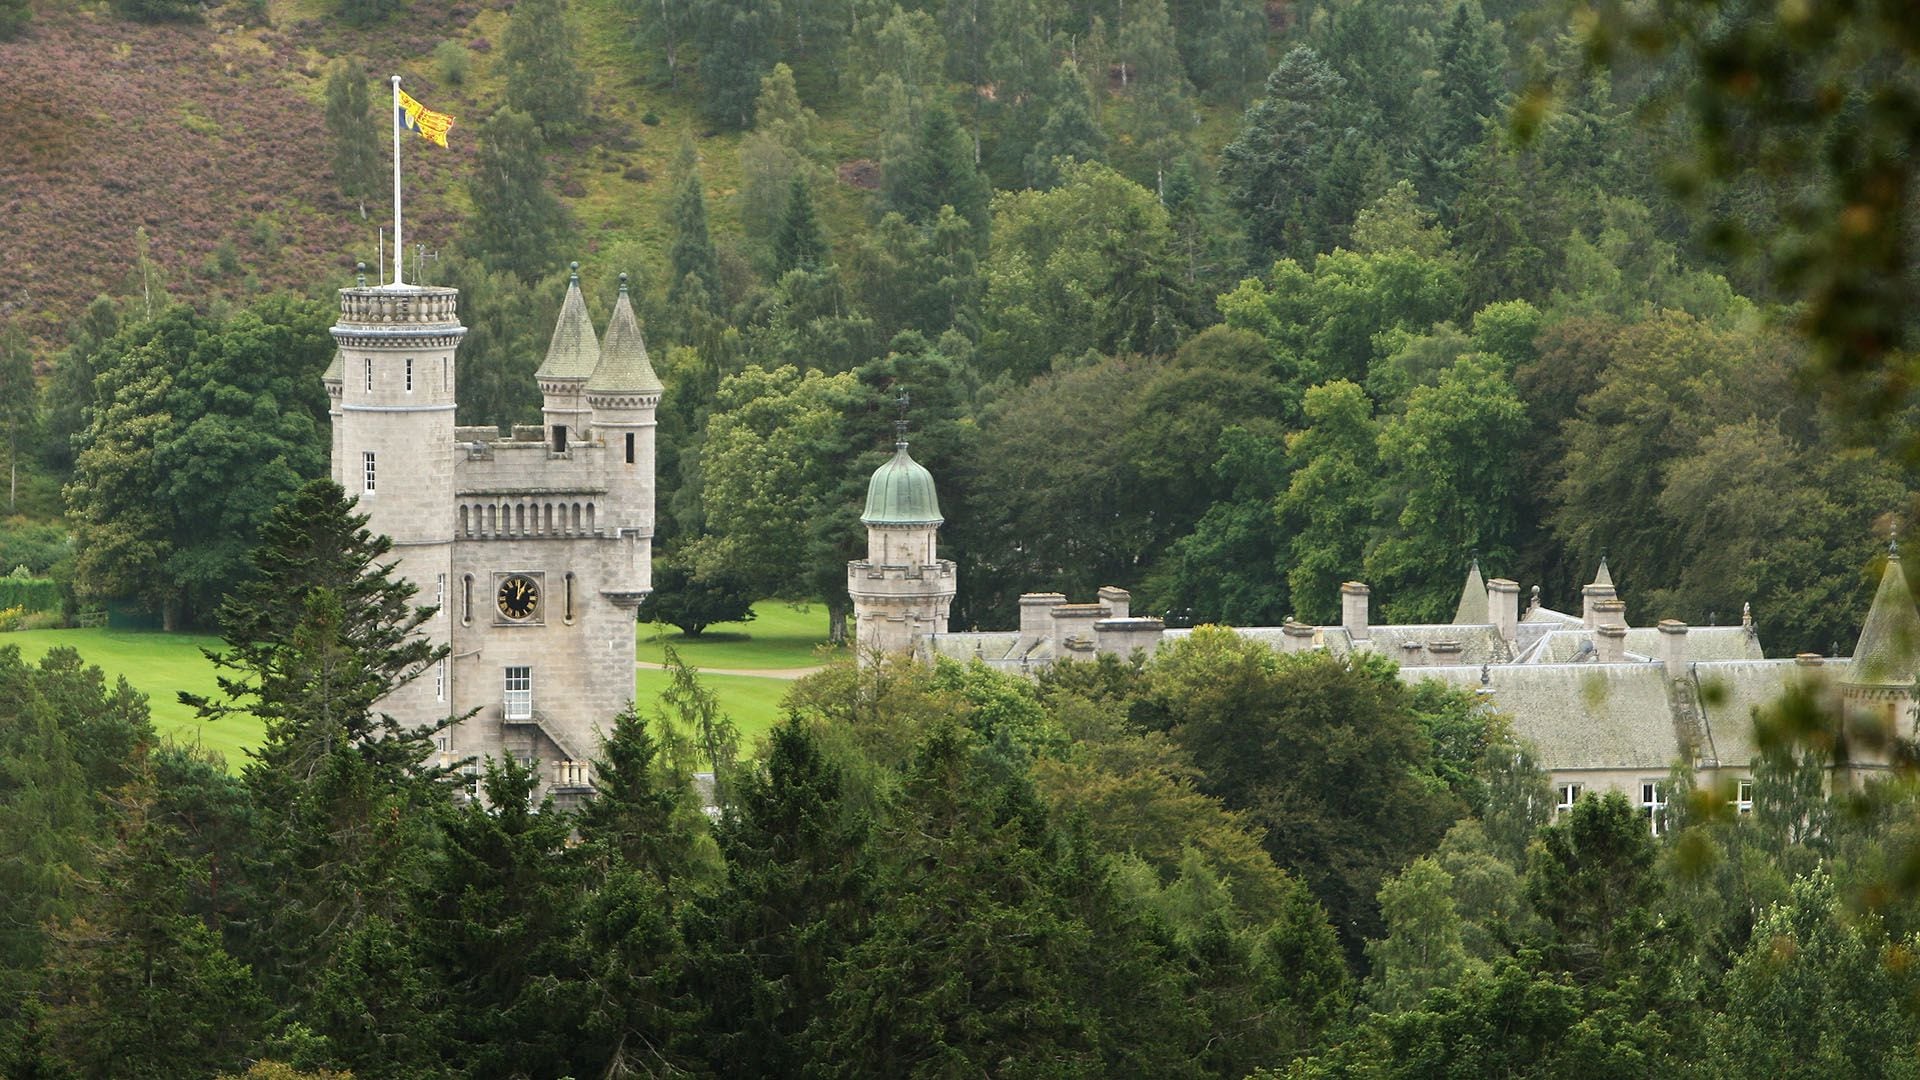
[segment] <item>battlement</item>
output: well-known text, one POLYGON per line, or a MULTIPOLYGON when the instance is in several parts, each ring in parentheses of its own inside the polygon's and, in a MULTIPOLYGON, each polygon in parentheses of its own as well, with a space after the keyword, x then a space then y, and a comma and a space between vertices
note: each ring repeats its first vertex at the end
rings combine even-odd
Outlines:
POLYGON ((458 290, 452 288, 408 285, 396 286, 380 286, 339 289, 340 326, 357 328, 426 328, 445 329, 459 325, 457 307, 458 290))

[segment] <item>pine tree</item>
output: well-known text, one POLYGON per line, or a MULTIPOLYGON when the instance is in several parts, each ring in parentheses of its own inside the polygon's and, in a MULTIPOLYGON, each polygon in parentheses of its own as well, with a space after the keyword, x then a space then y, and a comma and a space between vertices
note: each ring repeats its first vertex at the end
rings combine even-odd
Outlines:
POLYGON ((668 220, 672 235, 668 266, 669 274, 668 299, 670 306, 681 307, 687 299, 686 283, 689 278, 696 279, 711 303, 721 296, 717 257, 709 232, 704 184, 694 143, 688 138, 682 142, 676 161, 676 188, 669 211, 668 220))
POLYGON ((342 194, 361 203, 363 217, 365 201, 381 191, 382 168, 379 144, 380 127, 374 122, 368 90, 367 73, 350 58, 334 70, 327 82, 325 120, 332 145, 332 166, 336 182, 342 194))
POLYGON ((881 203, 885 209, 897 212, 915 225, 929 225, 938 217, 941 206, 950 206, 975 228, 976 244, 985 247, 991 188, 975 164, 972 144, 949 109, 937 107, 929 109, 910 150, 884 174, 881 203))
POLYGON ((693 836, 686 823, 688 796, 665 781, 661 763, 656 760, 660 748, 650 731, 648 722, 630 705, 617 716, 592 765, 594 796, 579 812, 578 829, 583 847, 603 866, 621 865, 646 875, 668 897, 688 884, 696 859, 693 836))
POLYGON ((481 131, 478 166, 467 186, 475 209, 465 246, 491 268, 508 270, 529 284, 541 278, 558 263, 557 251, 565 224, 563 207, 547 189, 544 147, 535 119, 512 108, 502 108, 487 122, 481 131))
POLYGON ((831 255, 826 238, 814 209, 809 184, 804 176, 795 175, 790 182, 787 204, 774 239, 775 277, 794 269, 817 270, 825 267, 831 255))
POLYGON ((1498 114, 1503 91, 1504 46, 1477 7, 1463 1, 1456 8, 1439 46, 1439 80, 1434 90, 1436 113, 1427 130, 1421 153, 1426 180, 1422 186, 1437 205, 1450 208, 1461 190, 1467 171, 1492 119, 1498 114))
POLYGON ((829 759, 804 721, 791 716, 773 731, 764 766, 742 776, 732 809, 715 832, 727 864, 727 880, 716 897, 701 903, 690 924, 690 947, 699 958, 690 966, 702 998, 710 1003, 708 1062, 721 1075, 798 1075, 807 1061, 801 1035, 822 1010, 834 983, 830 971, 849 946, 862 935, 870 902, 872 871, 866 849, 868 826, 865 817, 846 803, 840 767, 829 759))
POLYGON ((519 0, 507 25, 502 52, 506 67, 506 102, 511 108, 530 117, 548 138, 562 137, 581 129, 587 118, 587 72, 577 64, 577 36, 570 21, 567 0, 519 0))
POLYGON ((700 82, 703 93, 702 112, 711 123, 730 130, 743 130, 752 124, 754 102, 764 76, 771 70, 779 48, 778 22, 780 5, 762 0, 697 0, 694 17, 694 38, 700 52, 700 82))
POLYGON ((1066 58, 1055 70, 1047 88, 1045 117, 1033 146, 1025 161, 1025 173, 1029 186, 1049 189, 1060 181, 1060 160, 1104 161, 1105 135, 1094 118, 1091 89, 1077 64, 1066 58))
POLYGON ((1338 136, 1345 81, 1311 49, 1298 47, 1287 53, 1268 79, 1265 95, 1246 110, 1238 136, 1224 148, 1221 178, 1232 205, 1244 214, 1256 265, 1273 256, 1311 257, 1320 248, 1325 176, 1338 136))
POLYGON ((1155 168, 1155 190, 1160 189, 1166 167, 1180 154, 1186 138, 1198 122, 1191 91, 1180 57, 1165 0, 1138 0, 1129 7, 1129 20, 1122 26, 1117 45, 1132 102, 1127 125, 1136 147, 1145 153, 1155 168))
POLYGON ((424 764, 433 749, 432 731, 407 729, 377 709, 379 701, 447 655, 418 632, 433 612, 413 605, 414 585, 389 577, 391 540, 368 532, 336 483, 312 481, 272 513, 252 561, 255 575, 231 594, 221 611, 227 649, 215 659, 224 702, 180 695, 209 719, 243 709, 266 721, 266 739, 245 769, 245 780, 261 812, 259 862, 248 869, 265 910, 248 934, 266 986, 282 996, 334 963, 329 958, 373 916, 400 922, 426 850, 431 807, 445 800, 445 788, 424 764))

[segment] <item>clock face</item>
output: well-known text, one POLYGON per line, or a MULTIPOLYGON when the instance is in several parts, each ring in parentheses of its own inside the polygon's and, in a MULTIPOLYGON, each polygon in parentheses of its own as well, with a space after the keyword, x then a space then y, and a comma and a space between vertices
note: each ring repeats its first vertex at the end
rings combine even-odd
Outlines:
POLYGON ((533 617, 538 609, 540 594, 539 582, 526 575, 511 575, 502 581, 497 592, 496 600, 498 609, 507 620, 524 621, 533 617))

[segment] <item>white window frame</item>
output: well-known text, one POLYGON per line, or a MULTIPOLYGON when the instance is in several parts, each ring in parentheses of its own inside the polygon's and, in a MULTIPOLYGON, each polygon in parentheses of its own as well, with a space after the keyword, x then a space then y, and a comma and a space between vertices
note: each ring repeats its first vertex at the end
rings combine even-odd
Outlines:
POLYGON ((363 494, 372 495, 376 493, 377 466, 377 459, 374 451, 363 451, 363 494))
POLYGON ((1641 807, 1647 818, 1651 835, 1660 836, 1665 829, 1664 815, 1668 805, 1663 780, 1643 780, 1640 785, 1641 791, 1641 807))
POLYGON ((364 359, 363 363, 364 367, 364 389, 368 392, 374 391, 374 364, 373 359, 369 357, 364 359))
POLYGON ((437 662, 435 672, 435 684, 436 702, 443 703, 447 700, 446 691, 448 660, 444 657, 437 662))
POLYGON ((503 715, 506 720, 529 720, 533 718, 533 685, 530 665, 513 665, 504 668, 503 715))
POLYGON ((1584 793, 1584 785, 1576 782, 1558 784, 1555 789, 1556 797, 1556 816, 1570 811, 1584 793))
POLYGON ((1754 806, 1754 781, 1750 779, 1740 779, 1735 782, 1735 797, 1730 801, 1737 814, 1748 814, 1753 812, 1754 806))

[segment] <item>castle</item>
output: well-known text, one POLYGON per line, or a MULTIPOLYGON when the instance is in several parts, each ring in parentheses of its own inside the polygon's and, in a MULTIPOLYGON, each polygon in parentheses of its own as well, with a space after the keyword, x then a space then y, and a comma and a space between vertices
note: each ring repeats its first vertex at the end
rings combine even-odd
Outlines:
POLYGON ((627 294, 625 275, 603 340, 597 337, 580 291, 576 263, 548 352, 536 375, 543 398, 543 425, 515 426, 505 438, 495 426, 462 427, 455 424, 455 357, 462 335, 456 289, 402 284, 341 288, 336 358, 322 377, 330 398, 333 478, 369 517, 369 530, 392 538, 396 574, 417 585, 417 602, 438 609, 420 630, 433 644, 448 646, 448 657, 381 703, 384 710, 411 727, 465 716, 438 736, 442 762, 509 756, 541 765, 541 788, 566 801, 590 793, 589 761, 598 750, 601 729, 634 697, 636 607, 651 589, 651 546, 655 520, 655 414, 662 393, 627 294))
MULTIPOLYGON (((1283 653, 1323 650, 1337 656, 1367 653, 1393 658, 1404 681, 1432 679, 1469 690, 1504 715, 1550 776, 1560 810, 1585 794, 1620 790, 1660 829, 1676 765, 1697 783, 1724 788, 1739 812, 1751 810, 1757 712, 1797 687, 1817 693, 1829 715, 1840 717, 1850 754, 1839 778, 1854 783, 1890 767, 1890 737, 1915 737, 1920 661, 1920 616, 1896 551, 1890 553, 1852 658, 1765 658, 1750 609, 1737 626, 1692 627, 1674 620, 1633 627, 1604 558, 1582 594, 1579 615, 1546 607, 1536 586, 1524 608, 1516 581, 1483 579, 1477 563, 1468 571, 1453 618, 1442 625, 1380 625, 1370 621, 1370 587, 1357 581, 1342 584, 1340 624, 1232 628, 1283 653)), ((869 530, 869 558, 848 565, 862 660, 884 652, 979 663, 1009 673, 1032 674, 1062 659, 1147 655, 1192 632, 1131 614, 1128 592, 1102 587, 1093 603, 1073 603, 1060 593, 1023 594, 1017 630, 949 633, 946 614, 956 586, 952 561, 935 560, 935 533, 941 523, 933 477, 908 456, 904 436, 894 458, 873 475, 863 519, 869 530)))

